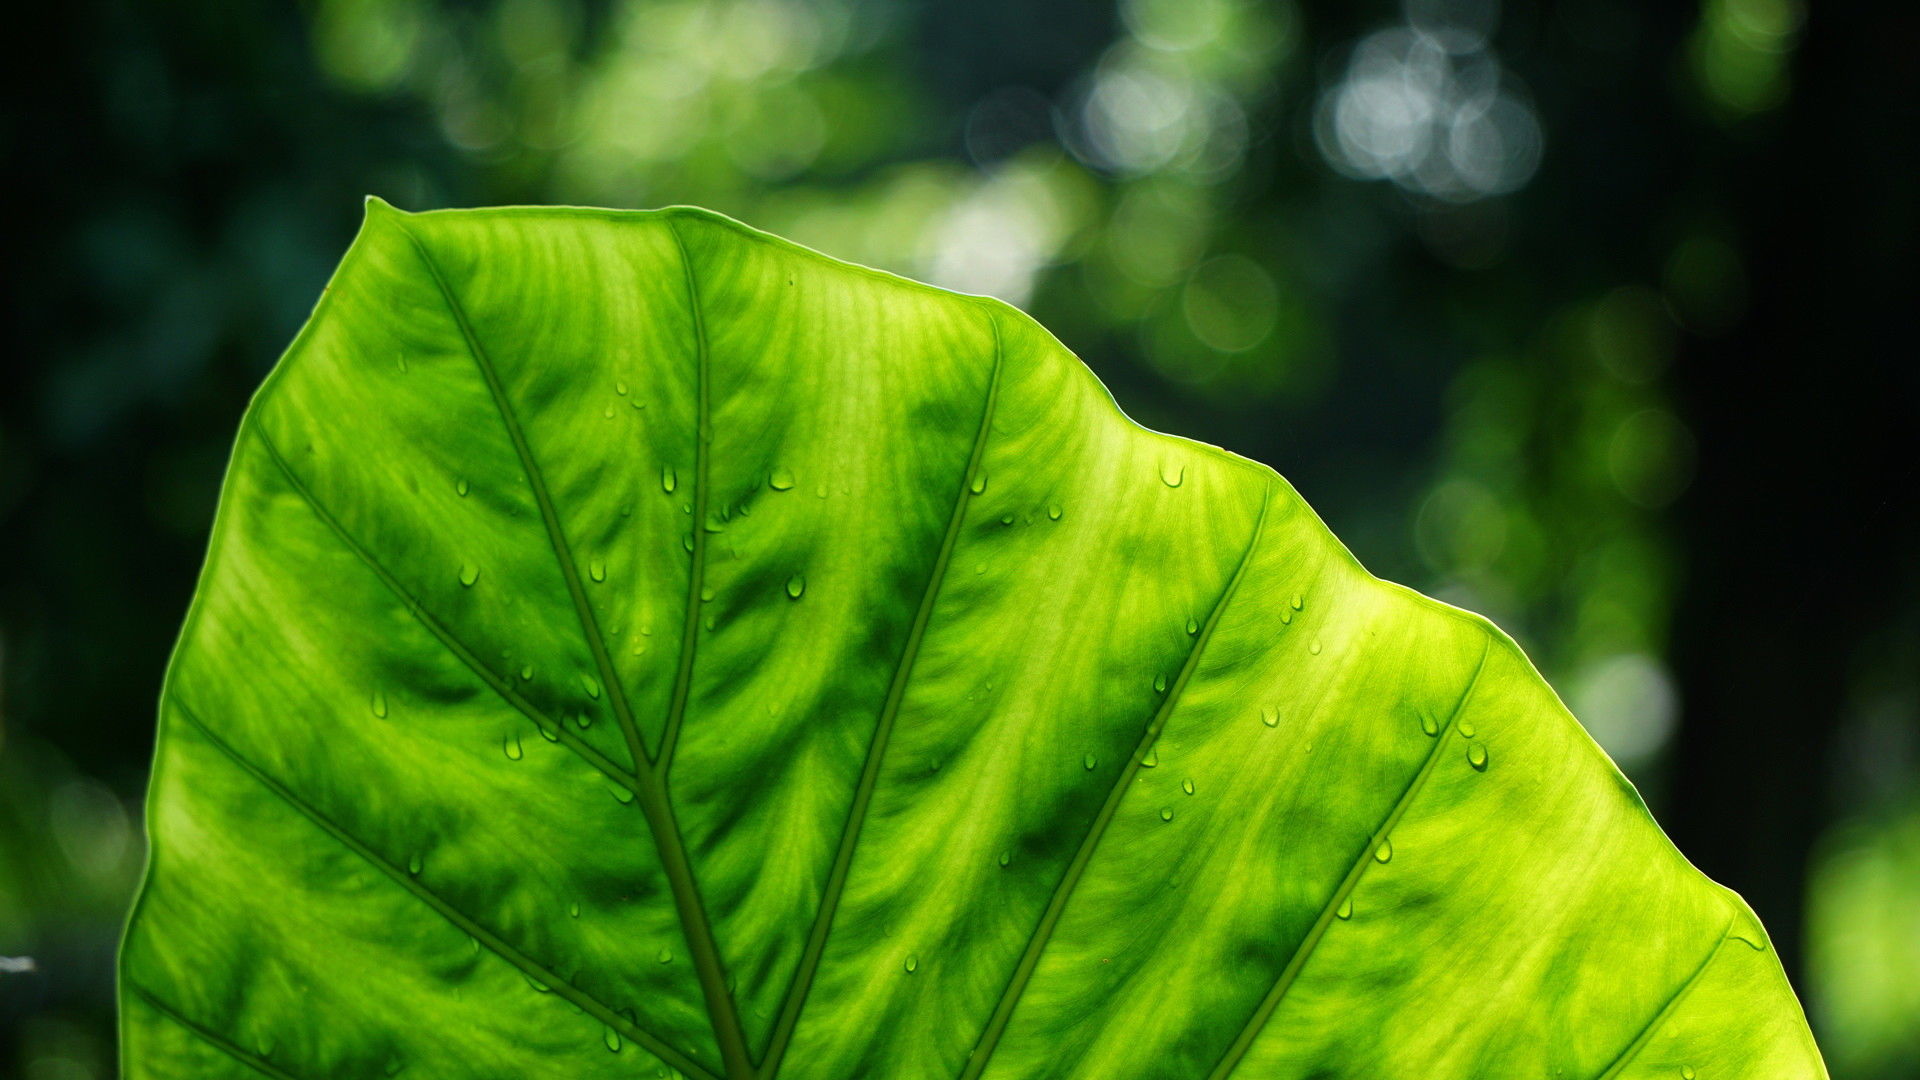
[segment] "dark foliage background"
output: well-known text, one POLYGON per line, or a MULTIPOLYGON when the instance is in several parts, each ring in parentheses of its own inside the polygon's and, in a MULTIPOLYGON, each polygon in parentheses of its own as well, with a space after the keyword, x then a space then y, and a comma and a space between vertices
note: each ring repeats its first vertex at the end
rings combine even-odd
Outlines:
POLYGON ((102 1, 61 7, 10 51, 1 135, 16 193, 6 227, 8 364, 0 415, 0 956, 33 958, 35 971, 0 973, 0 1076, 76 1080, 113 1074, 112 954, 143 856, 139 813, 160 676, 201 557, 229 439, 250 393, 304 317, 373 191, 407 208, 511 202, 702 203, 842 256, 1023 304, 1081 354, 1143 423, 1223 445, 1281 469, 1373 570, 1492 616, 1515 633, 1703 870, 1749 897, 1773 933, 1839 1078, 1920 1077, 1920 546, 1916 546, 1915 181, 1920 22, 1913 9, 1781 0, 1406 0, 1161 0, 1037 4, 1006 0, 319 0, 299 5, 102 1))

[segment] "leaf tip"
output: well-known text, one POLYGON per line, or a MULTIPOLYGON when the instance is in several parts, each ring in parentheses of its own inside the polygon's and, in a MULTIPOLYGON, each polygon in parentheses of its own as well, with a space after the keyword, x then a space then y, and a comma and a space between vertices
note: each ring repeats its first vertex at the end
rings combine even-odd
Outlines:
POLYGON ((379 195, 369 193, 364 198, 365 215, 369 219, 383 215, 403 215, 407 212, 398 209, 379 195))

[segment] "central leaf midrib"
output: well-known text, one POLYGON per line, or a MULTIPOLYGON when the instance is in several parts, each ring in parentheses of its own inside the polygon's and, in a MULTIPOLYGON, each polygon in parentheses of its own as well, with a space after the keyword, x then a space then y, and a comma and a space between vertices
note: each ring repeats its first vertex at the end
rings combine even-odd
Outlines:
MULTIPOLYGON (((457 297, 425 242, 403 223, 398 227, 417 253, 441 295, 489 391, 533 493, 559 569, 566 584, 584 637, 630 750, 641 789, 636 798, 651 833, 669 883, 689 951, 706 1003, 712 1030, 729 1080, 751 1080, 753 1069, 710 926, 661 777, 655 771, 638 732, 622 682, 610 658, 541 471, 494 366, 457 297)), ((666 224, 678 244, 678 236, 669 220, 666 224)), ((695 522, 696 536, 703 523, 695 522)))

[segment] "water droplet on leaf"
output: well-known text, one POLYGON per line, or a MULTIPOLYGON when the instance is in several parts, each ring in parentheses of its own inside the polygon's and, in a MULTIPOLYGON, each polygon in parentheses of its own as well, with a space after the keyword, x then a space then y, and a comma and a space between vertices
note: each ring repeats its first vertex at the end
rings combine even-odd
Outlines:
POLYGON ((674 469, 670 466, 663 466, 661 474, 661 485, 663 492, 671 493, 677 489, 677 476, 674 469))
POLYGON ((1350 919, 1353 911, 1351 897, 1349 896, 1344 898, 1335 913, 1338 918, 1344 920, 1350 919))
POLYGON ((388 717, 388 704, 386 696, 383 691, 376 690, 372 695, 370 702, 371 713, 376 717, 383 718, 388 717))
POLYGON ((783 468, 776 468, 772 473, 769 480, 769 488, 778 491, 786 491, 792 489, 796 483, 796 478, 792 472, 783 468))
POLYGON ((503 751, 509 760, 518 761, 523 758, 523 749, 518 734, 509 734, 503 738, 503 751))
POLYGON ((1178 488, 1184 483, 1184 465, 1172 465, 1162 464, 1160 472, 1160 477, 1165 485, 1171 488, 1178 488))
POLYGON ((1390 838, 1380 840, 1373 853, 1375 861, 1382 864, 1387 863, 1392 859, 1393 850, 1390 838))
POLYGON ((788 580, 786 584, 786 593, 792 599, 798 600, 804 593, 806 586, 806 582, 803 574, 795 573, 788 580))
POLYGON ((470 563, 463 563, 459 573, 459 580, 462 586, 471 588, 480 576, 480 568, 470 563))
POLYGON ((1468 763, 1476 770, 1485 771, 1488 763, 1488 755, 1484 745, 1476 742, 1469 746, 1467 752, 1468 763))

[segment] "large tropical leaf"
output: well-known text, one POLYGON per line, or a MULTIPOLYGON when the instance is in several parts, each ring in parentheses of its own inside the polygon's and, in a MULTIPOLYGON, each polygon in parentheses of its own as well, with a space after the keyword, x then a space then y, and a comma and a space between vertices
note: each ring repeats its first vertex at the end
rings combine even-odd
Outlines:
POLYGON ((1220 450, 1138 429, 1069 353, 1018 311, 838 263, 701 211, 502 210, 405 215, 378 202, 310 321, 253 404, 238 438, 204 575, 167 680, 150 805, 153 860, 121 957, 124 1050, 129 1077, 425 1077, 1150 1078, 1806 1077, 1824 1070, 1764 932, 1739 898, 1694 872, 1510 641, 1482 620, 1368 576, 1278 475, 1220 450))

